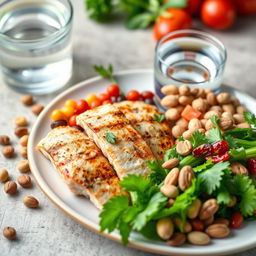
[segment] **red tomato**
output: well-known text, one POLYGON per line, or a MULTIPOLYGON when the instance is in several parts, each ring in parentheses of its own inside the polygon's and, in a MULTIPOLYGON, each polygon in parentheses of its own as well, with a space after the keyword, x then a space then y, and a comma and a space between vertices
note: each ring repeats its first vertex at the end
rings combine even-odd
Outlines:
POLYGON ((126 95, 127 100, 134 101, 139 100, 141 95, 140 94, 139 92, 135 90, 130 90, 132 91, 128 92, 127 97, 126 95))
POLYGON ((184 9, 192 15, 194 16, 194 15, 198 14, 199 11, 202 3, 202 0, 188 0, 187 7, 184 9))
POLYGON ((256 14, 256 0, 234 0, 235 4, 237 8, 237 12, 242 15, 249 15, 256 14))
POLYGON ((110 100, 106 100, 102 102, 102 105, 111 104, 112 104, 112 101, 110 100))
POLYGON ((241 213, 240 212, 237 212, 233 213, 231 217, 230 226, 235 229, 239 228, 242 224, 244 219, 241 213))
POLYGON ((150 91, 143 91, 141 94, 142 98, 145 99, 153 99, 154 95, 155 94, 150 91))
POLYGON ((109 85, 107 89, 107 92, 110 97, 113 96, 117 97, 118 96, 120 95, 120 89, 118 85, 116 84, 111 84, 113 85, 109 85))
POLYGON ((77 126, 76 119, 77 115, 74 115, 70 117, 69 122, 69 126, 77 126))
POLYGON ((96 100, 91 102, 91 107, 92 109, 97 107, 101 105, 103 103, 98 99, 96 100))
POLYGON ((233 3, 229 0, 207 0, 202 4, 201 13, 201 18, 204 23, 210 27, 217 29, 226 29, 232 26, 235 21, 236 17, 236 9, 233 3))
POLYGON ((75 114, 77 115, 82 113, 89 109, 90 109, 90 108, 87 102, 86 101, 81 99, 82 100, 77 101, 76 105, 75 114))
POLYGON ((159 16, 153 28, 154 38, 157 40, 161 39, 162 37, 171 32, 182 29, 186 29, 191 28, 192 24, 192 21, 190 15, 185 11, 181 9, 171 8, 165 11, 161 16, 159 16))
POLYGON ((109 95, 105 93, 101 93, 98 97, 98 99, 102 102, 103 102, 110 99, 110 96, 109 95))

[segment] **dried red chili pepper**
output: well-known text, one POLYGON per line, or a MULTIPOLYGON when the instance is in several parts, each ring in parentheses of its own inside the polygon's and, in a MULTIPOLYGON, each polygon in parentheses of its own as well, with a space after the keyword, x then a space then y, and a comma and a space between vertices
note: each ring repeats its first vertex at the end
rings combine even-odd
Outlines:
POLYGON ((204 155, 211 155, 213 152, 213 146, 210 144, 203 144, 194 149, 192 153, 194 157, 199 158, 203 156, 204 155))
POLYGON ((219 141, 213 144, 213 152, 217 154, 221 154, 227 152, 229 149, 228 143, 224 140, 220 140, 222 141, 219 141))
POLYGON ((230 156, 229 152, 225 152, 224 154, 214 155, 210 155, 205 157, 206 160, 211 159, 212 161, 212 163, 216 163, 228 160, 230 157, 230 156))
POLYGON ((249 171, 251 175, 256 175, 256 159, 251 158, 247 160, 247 164, 249 171))

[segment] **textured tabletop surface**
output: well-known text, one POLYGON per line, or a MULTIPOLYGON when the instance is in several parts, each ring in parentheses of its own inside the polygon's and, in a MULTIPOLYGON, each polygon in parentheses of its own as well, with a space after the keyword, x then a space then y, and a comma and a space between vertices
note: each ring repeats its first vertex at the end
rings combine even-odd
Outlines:
MULTIPOLYGON (((6 226, 12 226, 16 228, 19 238, 11 242, 0 236, 0 256, 27 255, 57 255, 118 256, 127 256, 136 255, 145 256, 151 254, 130 248, 124 248, 119 244, 102 237, 78 224, 53 205, 33 182, 33 189, 20 189, 18 194, 14 196, 7 196, 3 191, 3 184, 0 184, 0 231, 6 226), (26 208, 22 203, 22 197, 31 194, 39 199, 41 205, 40 209, 33 210, 26 208)), ((151 30, 127 31, 122 24, 116 23, 105 25, 97 24, 89 20, 85 14, 82 0, 72 0, 75 12, 73 43, 74 49, 74 73, 72 85, 95 75, 91 65, 112 63, 116 71, 128 69, 143 68, 152 68, 154 49, 154 43, 151 30)), ((232 30, 224 32, 218 32, 205 29, 218 37, 226 45, 228 52, 228 60, 224 77, 224 82, 249 93, 256 97, 256 17, 242 18, 232 30)), ((30 119, 30 129, 35 118, 28 109, 19 102, 20 95, 7 88, 0 76, 0 101, 1 105, 0 116, 0 134, 9 135, 13 140, 16 151, 20 148, 13 132, 14 128, 12 120, 15 116, 24 115, 30 119)), ((16 180, 19 173, 15 170, 19 157, 12 160, 6 160, 0 153, 0 168, 4 167, 9 170, 12 180, 16 180)), ((37 102, 46 105, 56 95, 52 95, 37 97, 37 102)), ((236 255, 243 256, 256 256, 256 248, 236 255)))

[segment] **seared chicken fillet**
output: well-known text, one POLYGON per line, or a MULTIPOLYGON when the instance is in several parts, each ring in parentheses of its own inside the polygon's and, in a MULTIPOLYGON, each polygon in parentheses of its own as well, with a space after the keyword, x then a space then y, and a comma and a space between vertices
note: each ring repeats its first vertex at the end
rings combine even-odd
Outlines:
POLYGON ((77 117, 77 123, 84 128, 89 137, 96 143, 103 153, 108 159, 110 163, 114 168, 120 179, 129 174, 147 175, 150 171, 147 167, 147 160, 155 159, 151 150, 141 136, 132 126, 129 121, 120 110, 113 105, 107 104, 85 112, 77 117), (107 135, 111 135, 115 137, 116 141, 112 144, 107 139, 107 135))
POLYGON ((111 198, 118 194, 124 194, 119 184, 119 180, 114 170, 102 153, 92 140, 87 137, 82 131, 66 126, 64 127, 58 127, 50 131, 46 137, 39 142, 38 148, 53 164, 72 191, 76 194, 85 196, 90 198, 97 208, 101 209, 103 204, 110 198, 111 198))
POLYGON ((131 123, 138 133, 140 133, 142 137, 147 143, 151 149, 154 155, 157 159, 159 161, 163 160, 164 155, 165 151, 169 149, 173 146, 173 142, 172 133, 167 121, 159 122, 154 119, 154 115, 162 115, 162 113, 154 106, 145 103, 140 101, 133 102, 131 101, 125 101, 114 104, 117 108, 123 112, 126 117, 131 123))

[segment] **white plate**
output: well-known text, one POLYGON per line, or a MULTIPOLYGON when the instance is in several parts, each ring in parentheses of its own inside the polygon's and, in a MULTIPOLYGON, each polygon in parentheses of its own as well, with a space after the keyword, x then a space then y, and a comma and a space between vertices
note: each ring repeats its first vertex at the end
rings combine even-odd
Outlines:
MULTIPOLYGON (((98 216, 99 212, 87 199, 73 195, 64 183, 49 161, 44 158, 35 148, 40 139, 46 136, 50 129, 50 113, 55 109, 60 108, 66 99, 79 99, 83 98, 90 93, 99 93, 104 92, 109 82, 98 77, 83 82, 71 88, 60 95, 49 104, 39 116, 33 128, 29 139, 28 150, 29 159, 32 172, 37 183, 42 190, 52 202, 68 215, 86 227, 96 232, 99 232, 99 220, 98 216)), ((129 246, 143 250, 156 253, 170 255, 217 255, 230 254, 251 248, 256 246, 256 237, 255 233, 256 227, 256 221, 245 224, 240 230, 233 230, 229 238, 217 240, 213 240, 212 244, 207 246, 196 246, 188 245, 181 247, 171 247, 162 242, 149 241, 137 233, 133 232, 131 236, 129 246)), ((124 92, 134 89, 141 91, 146 90, 153 90, 153 73, 149 70, 133 70, 116 74, 116 79, 121 86, 124 92)), ((224 89, 233 93, 252 111, 256 109, 256 101, 251 97, 243 93, 224 86, 224 89)), ((121 241, 117 231, 111 234, 103 233, 100 234, 112 240, 121 241)))

